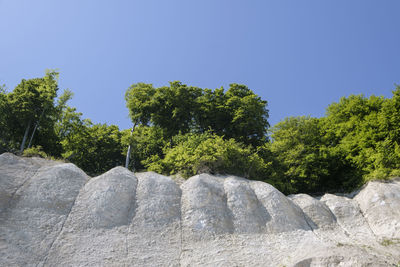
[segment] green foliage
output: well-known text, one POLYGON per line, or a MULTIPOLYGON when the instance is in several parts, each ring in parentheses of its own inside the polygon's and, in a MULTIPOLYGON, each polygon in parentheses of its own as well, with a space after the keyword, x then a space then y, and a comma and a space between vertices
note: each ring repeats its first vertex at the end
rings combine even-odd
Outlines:
POLYGON ((57 150, 57 137, 54 132, 53 127, 56 120, 57 111, 54 102, 57 95, 58 87, 57 78, 58 80, 58 73, 54 71, 47 71, 43 78, 37 78, 21 81, 12 92, 7 93, 2 89, 0 100, 0 106, 2 113, 0 121, 7 126, 3 134, 2 143, 6 143, 7 150, 16 150, 18 147, 25 148, 27 143, 33 141, 42 146, 45 151, 53 151, 57 150))
POLYGON ((366 98, 361 95, 344 98, 338 103, 334 103, 328 107, 327 115, 324 119, 324 127, 327 133, 327 139, 336 150, 341 150, 346 155, 346 159, 355 165, 365 180, 376 178, 386 178, 397 174, 400 167, 400 151, 399 147, 400 141, 399 121, 400 117, 400 89, 398 86, 393 93, 393 98, 389 99, 373 96, 366 98))
POLYGON ((180 82, 176 81, 169 84, 171 85, 153 89, 153 85, 140 83, 132 85, 127 91, 125 96, 132 121, 134 125, 149 125, 149 123, 162 129, 166 138, 170 140, 179 133, 183 134, 191 132, 193 133, 204 132, 211 130, 218 135, 236 139, 238 141, 255 146, 260 145, 266 140, 267 129, 269 125, 267 120, 268 118, 267 102, 262 100, 244 85, 231 84, 229 90, 225 93, 223 88, 214 90, 197 88, 185 85, 180 82))
POLYGON ((1 85, 3 86, 0 86, 0 130, 1 128, 0 135, 0 153, 2 153, 10 149, 9 141, 10 143, 11 132, 9 128, 8 122, 10 121, 9 118, 11 114, 9 105, 7 97, 7 93, 5 85, 1 85))
POLYGON ((269 125, 267 120, 268 116, 267 102, 262 100, 244 85, 232 84, 226 94, 227 99, 226 103, 227 109, 231 115, 231 119, 227 127, 226 136, 247 144, 259 145, 266 141, 266 135, 269 125))
POLYGON ((378 115, 381 109, 384 99, 380 97, 371 96, 370 100, 361 95, 355 96, 353 95, 348 98, 342 98, 340 102, 331 104, 328 108, 324 126, 327 132, 329 141, 342 150, 347 154, 347 158, 353 162, 360 169, 367 172, 367 168, 373 164, 373 160, 370 156, 375 149, 377 142, 383 139, 384 132, 379 131, 379 126, 378 115))
POLYGON ((307 117, 288 118, 273 127, 271 133, 272 142, 268 146, 272 154, 273 170, 272 178, 279 181, 285 193, 307 192, 350 191, 371 179, 386 179, 400 174, 400 133, 399 129, 400 123, 400 89, 398 86, 393 93, 393 99, 373 96, 367 98, 362 95, 352 95, 346 98, 342 98, 338 103, 332 103, 327 109, 327 115, 319 119, 307 117))
POLYGON ((72 108, 72 107, 67 106, 61 110, 59 118, 56 123, 55 126, 55 131, 58 136, 59 136, 60 140, 64 140, 70 138, 70 136, 76 133, 76 132, 80 132, 84 126, 83 124, 84 124, 83 120, 81 119, 82 113, 78 112, 76 112, 76 108, 72 108))
POLYGON ((231 116, 228 111, 226 107, 226 96, 222 87, 214 90, 208 89, 204 89, 202 95, 196 99, 198 110, 195 114, 195 118, 194 119, 197 123, 196 130, 199 132, 203 132, 207 131, 211 128, 216 134, 223 135, 227 133, 227 128, 231 120, 231 116))
POLYGON ((37 157, 46 158, 49 156, 43 151, 41 146, 33 146, 33 147, 25 149, 23 153, 23 156, 28 157, 37 157))
POLYGON ((273 177, 276 179, 282 178, 281 184, 282 190, 286 193, 309 192, 344 191, 348 191, 359 185, 361 176, 356 174, 356 170, 352 167, 351 163, 347 161, 342 151, 329 147, 325 139, 326 134, 320 119, 305 117, 290 117, 279 123, 272 128, 272 142, 269 146, 271 151, 274 164, 274 170, 273 177))
POLYGON ((252 148, 237 142, 233 139, 224 140, 223 137, 207 132, 202 134, 191 133, 184 135, 180 135, 174 136, 173 147, 165 147, 164 151, 165 156, 162 160, 158 157, 153 157, 153 161, 148 164, 148 169, 167 174, 174 174, 178 173, 186 177, 196 174, 207 172, 208 173, 231 174, 254 179, 264 179, 263 174, 270 164, 264 161, 252 148))
POLYGON ((187 86, 177 81, 171 82, 169 87, 161 87, 156 90, 153 100, 153 112, 150 120, 157 126, 162 128, 169 139, 170 138, 179 133, 187 133, 191 131, 191 129, 195 128, 194 115, 198 108, 195 100, 202 94, 202 90, 200 88, 187 86))
POLYGON ((129 110, 129 114, 132 121, 135 125, 141 124, 144 125, 148 125, 153 111, 154 110, 153 99, 155 92, 156 91, 151 84, 137 83, 139 84, 133 84, 126 92, 125 96, 126 104, 129 110))
POLYGON ((117 127, 91 123, 90 120, 81 120, 81 114, 66 104, 72 98, 72 91, 64 90, 63 94, 57 98, 58 86, 58 73, 54 71, 47 71, 45 77, 24 80, 11 92, 7 92, 4 87, 0 87, 0 152, 10 151, 15 153, 20 147, 25 149, 24 155, 34 155, 43 156, 47 155, 58 158, 62 156, 68 159, 90 174, 98 174, 118 165, 122 165, 122 145, 121 140, 122 134, 117 127), (34 147, 29 148, 30 144, 34 147))
POLYGON ((276 177, 280 176, 285 179, 285 183, 288 187, 285 191, 292 191, 307 187, 312 188, 316 186, 319 182, 320 177, 326 175, 326 169, 324 158, 320 150, 321 140, 320 130, 317 119, 306 117, 294 117, 286 119, 275 126, 271 129, 272 133, 272 141, 270 149, 274 156, 275 162, 276 177))
POLYGON ((59 74, 55 72, 47 72, 45 78, 36 78, 28 80, 22 80, 21 82, 8 96, 11 105, 14 109, 13 111, 16 119, 23 125, 24 125, 29 121, 37 120, 43 110, 52 108, 54 99, 57 95, 58 86, 56 80, 59 74))
POLYGON ((89 120, 85 120, 75 125, 71 126, 73 130, 69 132, 67 136, 61 141, 64 152, 62 156, 77 165, 91 175, 95 175, 100 174, 114 167, 122 165, 123 161, 122 148, 121 139, 122 135, 117 126, 113 125, 109 126, 105 124, 94 124, 89 120))
POLYGON ((166 144, 165 138, 163 130, 159 127, 155 126, 147 126, 141 125, 136 127, 134 132, 131 134, 129 130, 122 131, 122 141, 123 147, 132 146, 132 154, 131 156, 132 160, 129 167, 135 170, 143 170, 148 163, 152 157, 163 157, 163 148, 166 144))
POLYGON ((7 151, 15 152, 21 148, 29 147, 23 153, 28 156, 63 157, 77 165, 91 175, 99 174, 124 163, 124 155, 127 147, 131 146, 130 167, 136 170, 148 169, 167 174, 180 174, 186 177, 203 172, 236 175, 269 182, 286 194, 302 192, 315 193, 334 191, 350 191, 371 179, 384 179, 400 175, 400 87, 396 86, 391 99, 373 96, 367 98, 362 95, 352 95, 328 106, 326 116, 321 118, 301 117, 287 118, 270 129, 270 141, 267 132, 269 127, 267 103, 244 85, 232 84, 226 92, 223 88, 212 90, 189 86, 177 81, 163 87, 155 88, 150 84, 140 83, 134 84, 126 91, 125 98, 134 130, 120 130, 115 125, 94 124, 75 109, 67 105, 73 94, 67 89, 57 98, 58 88, 58 72, 48 70, 44 77, 24 80, 9 93, 4 86, 0 86, 0 153, 7 151))

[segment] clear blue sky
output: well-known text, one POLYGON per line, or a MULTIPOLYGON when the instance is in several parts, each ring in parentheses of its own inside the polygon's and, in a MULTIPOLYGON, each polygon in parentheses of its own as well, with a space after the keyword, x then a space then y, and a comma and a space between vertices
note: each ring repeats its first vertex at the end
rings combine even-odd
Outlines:
POLYGON ((245 84, 269 103, 270 123, 274 124, 287 116, 309 115, 318 117, 323 115, 328 104, 350 94, 381 95, 390 97, 395 83, 400 84, 400 0, 375 1, 363 0, 274 0, 240 0, 119 0, 109 1, 95 0, 0 0, 0 85, 5 83, 11 91, 23 78, 41 77, 47 68, 57 68, 60 72, 60 88, 70 88, 75 94, 74 99, 69 103, 93 121, 119 125, 122 129, 130 127, 130 123, 124 99, 124 93, 131 84, 139 82, 152 83, 156 86, 167 85, 169 81, 179 80, 186 84, 206 88, 227 88, 230 83, 245 84))

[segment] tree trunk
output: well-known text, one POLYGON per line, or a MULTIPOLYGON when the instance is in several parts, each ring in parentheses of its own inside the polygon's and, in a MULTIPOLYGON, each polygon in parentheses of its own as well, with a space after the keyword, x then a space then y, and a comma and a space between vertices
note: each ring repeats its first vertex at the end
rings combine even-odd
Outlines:
POLYGON ((128 146, 128 147, 126 159, 125 166, 125 168, 128 168, 130 159, 131 151, 131 145, 128 146))
MULTIPOLYGON (((125 166, 125 168, 129 169, 128 168, 129 164, 131 155, 131 145, 129 145, 128 148, 126 159, 125 166)), ((134 124, 131 131, 131 135, 130 135, 131 137, 135 128, 136 124, 134 124)), ((131 170, 134 171, 134 170, 135 169, 131 170)))
POLYGON ((20 148, 20 152, 22 155, 22 153, 24 149, 25 145, 28 135, 31 124, 31 119, 28 123, 28 124, 26 128, 25 132, 20 148))
POLYGON ((29 149, 31 146, 34 135, 39 124, 42 117, 43 117, 45 110, 44 108, 41 114, 41 115, 36 123, 31 136, 28 146, 29 149))
POLYGON ((36 123, 34 128, 30 139, 28 144, 28 148, 32 147, 31 146, 34 135, 39 123, 38 122, 36 123))

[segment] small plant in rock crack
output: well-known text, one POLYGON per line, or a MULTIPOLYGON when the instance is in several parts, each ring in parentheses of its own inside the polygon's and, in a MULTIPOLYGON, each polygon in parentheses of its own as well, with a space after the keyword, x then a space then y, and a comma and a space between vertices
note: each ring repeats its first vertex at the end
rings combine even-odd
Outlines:
POLYGON ((379 243, 384 246, 388 246, 398 244, 400 244, 400 239, 384 239, 379 243))

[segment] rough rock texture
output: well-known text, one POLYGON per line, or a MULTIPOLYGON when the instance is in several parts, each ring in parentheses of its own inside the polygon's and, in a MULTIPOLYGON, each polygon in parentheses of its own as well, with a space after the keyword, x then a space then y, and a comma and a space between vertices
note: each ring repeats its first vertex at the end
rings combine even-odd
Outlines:
POLYGON ((397 181, 384 183, 385 182, 371 182, 356 195, 354 199, 358 202, 361 210, 368 222, 374 234, 383 238, 395 238, 400 239, 400 182, 398 179, 397 181))
POLYGON ((45 259, 61 230, 74 204, 75 198, 88 179, 87 175, 73 164, 57 164, 36 159, 22 159, 9 154, 1 154, 0 159, 0 179, 1 193, 6 195, 5 199, 0 216, 0 266, 19 266, 36 265, 45 259))
POLYGON ((117 167, 100 176, 91 179, 74 165, 33 158, 21 158, 8 153, 0 155, 0 266, 397 266, 400 262, 400 180, 385 182, 371 182, 349 197, 327 194, 317 199, 304 194, 285 196, 269 184, 231 176, 197 175, 180 184, 169 178, 152 172, 134 174, 121 167, 117 167))

